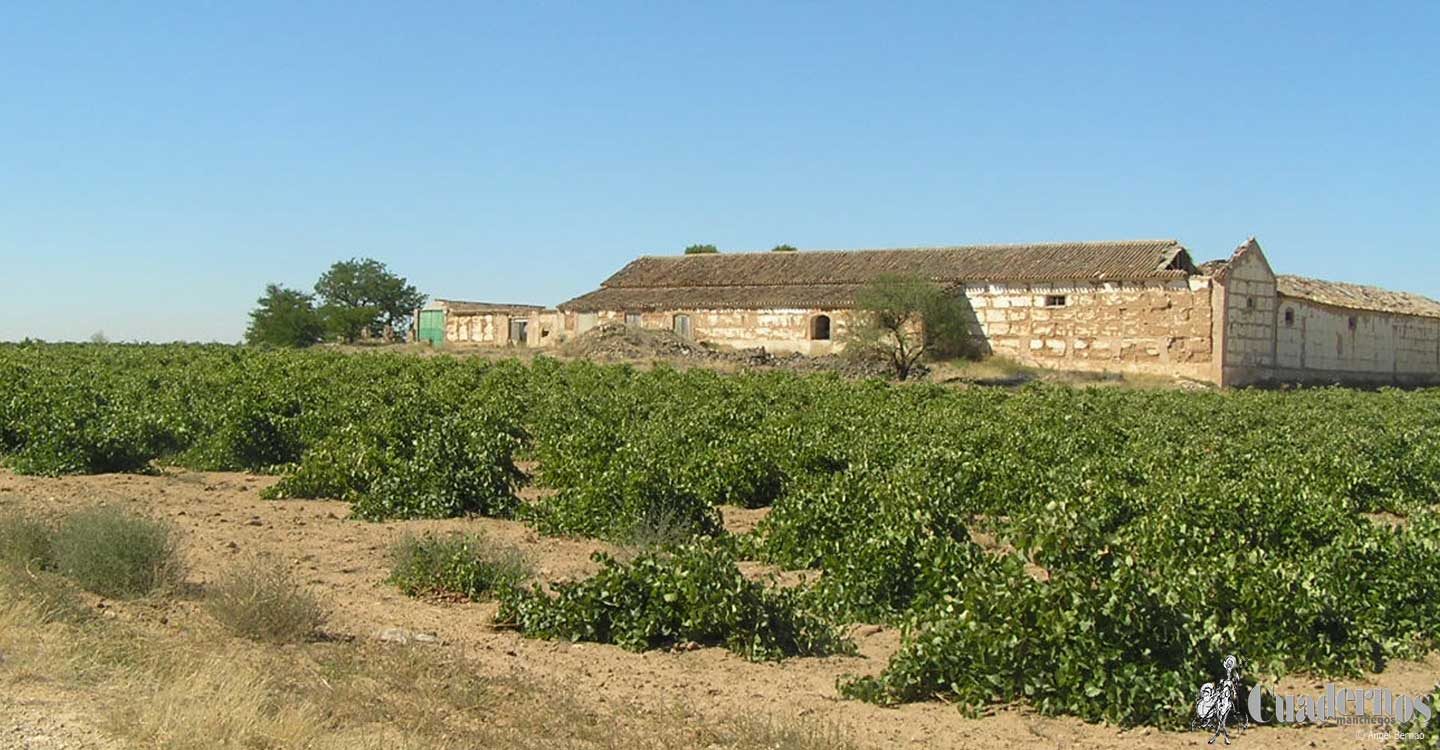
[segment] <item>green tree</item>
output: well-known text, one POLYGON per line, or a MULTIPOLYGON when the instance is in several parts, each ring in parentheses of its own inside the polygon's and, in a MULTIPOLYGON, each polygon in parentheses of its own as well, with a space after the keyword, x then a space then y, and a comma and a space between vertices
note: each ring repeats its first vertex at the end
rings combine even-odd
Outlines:
POLYGON ((703 254, 716 254, 720 252, 716 246, 709 244, 697 244, 688 246, 684 250, 684 254, 688 255, 703 254))
POLYGON ((352 343, 364 334, 377 337, 402 334, 408 328, 414 309, 424 304, 426 297, 405 279, 393 273, 381 262, 369 258, 337 262, 319 278, 315 286, 315 292, 321 302, 321 315, 331 334, 352 343))
POLYGON ((376 332, 376 322, 382 318, 378 307, 370 306, 348 306, 337 303, 322 304, 316 311, 322 322, 326 337, 332 340, 338 338, 348 343, 353 343, 363 335, 383 336, 384 324, 379 322, 380 332, 376 332))
POLYGON ((246 342, 250 344, 268 344, 282 346, 305 347, 320 341, 324 331, 324 326, 314 306, 312 296, 297 290, 288 289, 278 284, 267 285, 264 295, 257 300, 257 308, 250 313, 250 323, 246 332, 246 342))
POLYGON ((772 248, 770 252, 796 252, 798 251, 796 247, 786 244, 781 244, 772 248))
POLYGON ((887 274, 878 277, 859 291, 856 297, 857 322, 847 332, 846 351, 860 355, 880 356, 889 363, 898 379, 906 380, 924 356, 973 356, 978 352, 967 332, 971 311, 963 296, 946 290, 917 276, 887 274))

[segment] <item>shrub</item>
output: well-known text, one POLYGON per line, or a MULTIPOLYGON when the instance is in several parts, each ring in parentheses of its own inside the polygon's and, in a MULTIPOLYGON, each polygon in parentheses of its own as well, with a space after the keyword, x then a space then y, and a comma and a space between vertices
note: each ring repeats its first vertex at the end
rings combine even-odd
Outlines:
POLYGON ((889 274, 877 278, 856 293, 857 320, 847 333, 846 351, 852 354, 865 353, 879 354, 888 360, 897 378, 903 381, 910 376, 924 356, 937 354, 972 356, 976 347, 969 337, 968 321, 975 318, 964 295, 951 292, 918 276, 889 274))
POLYGON ((414 440, 414 453, 403 461, 398 461, 353 503, 352 512, 358 518, 369 520, 457 517, 468 514, 503 517, 511 516, 519 503, 513 491, 523 476, 511 459, 519 439, 484 420, 458 413, 439 418, 414 440))
POLYGON ((19 448, 10 464, 17 473, 53 476, 68 474, 90 474, 108 472, 137 472, 146 470, 150 461, 161 453, 164 440, 160 427, 139 406, 111 393, 82 391, 67 393, 57 389, 45 396, 52 400, 37 408, 24 425, 19 448))
POLYGON ((13 510, 0 514, 0 564, 36 570, 53 568, 53 541, 54 529, 44 521, 13 510))
POLYGON ((319 600, 301 586, 283 564, 256 559, 230 568, 206 590, 205 604, 212 616, 233 633, 253 640, 280 644, 301 642, 314 637, 325 623, 326 614, 319 600))
POLYGON ((663 511, 653 511, 641 517, 619 535, 618 540, 624 546, 643 549, 670 547, 692 541, 697 537, 691 525, 671 514, 663 511))
POLYGON ((532 575, 529 560, 516 548, 494 544, 482 534, 465 534, 405 536, 391 550, 392 571, 388 580, 406 594, 412 596, 460 596, 473 600, 480 600, 501 589, 520 585, 532 575))
POLYGON ((1008 558, 955 573, 957 593, 914 615, 908 624, 902 646, 881 675, 840 682, 841 694, 884 704, 942 697, 974 711, 990 704, 1025 700, 1043 714, 1067 714, 1126 725, 1136 723, 1179 727, 1193 687, 1205 673, 1197 668, 1214 650, 1177 610, 1137 590, 1136 579, 1102 583, 1095 592, 1090 581, 1061 579, 1047 583, 1034 581, 1008 558))
POLYGON ((584 581, 556 585, 557 596, 550 596, 537 586, 527 590, 514 587, 502 590, 498 620, 516 625, 522 633, 533 637, 560 638, 616 644, 628 650, 639 651, 687 642, 726 647, 753 660, 847 652, 854 648, 831 623, 805 609, 799 591, 770 588, 745 578, 737 566, 732 545, 698 544, 676 547, 673 552, 647 552, 624 564, 600 552, 594 556, 604 569, 584 581))
POLYGON ((332 415, 312 418, 306 448, 284 478, 263 494, 267 499, 327 497, 351 501, 353 516, 366 520, 441 518, 473 514, 502 517, 512 515, 519 502, 514 490, 524 478, 512 458, 524 439, 517 414, 520 407, 512 374, 502 365, 486 369, 466 368, 452 361, 451 367, 434 374, 412 369, 393 392, 357 398, 332 415))
POLYGON ((798 484, 760 524, 751 543, 760 558, 789 569, 818 568, 826 571, 816 590, 829 612, 848 621, 877 622, 891 620, 908 610, 916 601, 935 596, 935 572, 970 565, 975 553, 958 507, 912 480, 913 474, 858 464, 838 473, 798 484))
POLYGON ((102 506, 78 512, 65 519, 59 526, 54 539, 54 557, 57 570, 89 591, 114 598, 135 598, 177 584, 183 576, 176 534, 170 526, 111 507, 102 506))

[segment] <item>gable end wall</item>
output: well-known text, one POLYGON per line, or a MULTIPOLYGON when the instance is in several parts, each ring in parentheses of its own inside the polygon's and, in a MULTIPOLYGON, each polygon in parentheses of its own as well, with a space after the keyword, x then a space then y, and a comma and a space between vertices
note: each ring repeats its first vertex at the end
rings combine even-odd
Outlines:
POLYGON ((1257 244, 1252 242, 1241 249, 1231 261, 1224 275, 1217 282, 1221 288, 1219 300, 1223 322, 1218 340, 1223 354, 1221 384, 1227 386, 1241 386, 1272 379, 1276 353, 1275 324, 1278 304, 1275 277, 1257 244))

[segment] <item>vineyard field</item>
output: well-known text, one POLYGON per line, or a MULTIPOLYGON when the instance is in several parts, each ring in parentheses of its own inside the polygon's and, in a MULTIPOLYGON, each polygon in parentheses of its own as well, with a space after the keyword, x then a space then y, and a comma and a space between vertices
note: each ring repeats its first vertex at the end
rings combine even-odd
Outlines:
POLYGON ((845 627, 869 622, 901 629, 903 644, 883 672, 838 680, 838 696, 887 705, 943 699, 974 712, 1020 703, 1042 713, 1131 726, 1184 727, 1197 685, 1211 680, 1225 654, 1243 654, 1249 678, 1350 677, 1434 652, 1440 632, 1440 390, 1188 392, 1029 386, 1015 390, 950 388, 779 372, 737 373, 593 364, 249 349, 215 345, 68 345, 0 344, 0 463, 16 474, 148 473, 169 467, 276 475, 268 499, 343 499, 356 523, 478 515, 519 520, 543 534, 649 546, 636 560, 607 560, 591 580, 507 587, 500 595, 500 623, 535 637, 596 641, 644 651, 696 640, 760 661, 849 653, 845 627), (753 583, 737 571, 749 563, 817 573, 798 586, 753 583), (767 509, 752 532, 726 532, 722 508, 767 509))

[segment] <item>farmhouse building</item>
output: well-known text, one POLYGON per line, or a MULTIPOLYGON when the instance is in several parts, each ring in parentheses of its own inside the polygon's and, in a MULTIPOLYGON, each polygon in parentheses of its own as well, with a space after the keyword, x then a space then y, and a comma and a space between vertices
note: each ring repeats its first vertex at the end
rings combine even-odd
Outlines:
POLYGON ((1236 386, 1270 381, 1408 385, 1440 382, 1440 303, 1422 296, 1357 285, 1276 274, 1253 237, 1226 259, 1196 265, 1188 250, 1175 240, 1154 240, 970 246, 914 249, 645 256, 631 262, 592 291, 553 308, 442 302, 420 313, 422 338, 426 313, 443 309, 444 340, 481 344, 547 346, 581 334, 603 322, 670 331, 687 338, 723 345, 826 355, 842 348, 846 329, 854 322, 856 294, 881 274, 914 275, 942 286, 969 303, 970 333, 983 349, 1028 364, 1062 369, 1161 374, 1236 386))

